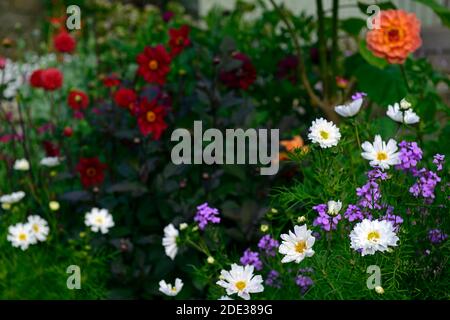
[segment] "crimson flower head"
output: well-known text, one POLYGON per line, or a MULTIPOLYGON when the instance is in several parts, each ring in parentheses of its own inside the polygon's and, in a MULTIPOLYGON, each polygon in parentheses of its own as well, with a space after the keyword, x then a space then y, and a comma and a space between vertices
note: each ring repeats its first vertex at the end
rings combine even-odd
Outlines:
POLYGON ((297 70, 298 63, 298 59, 297 57, 293 55, 289 55, 278 62, 277 66, 277 70, 276 74, 277 78, 282 79, 286 79, 290 81, 290 82, 294 84, 297 82, 298 74, 298 68, 297 70))
POLYGON ((40 77, 42 86, 45 90, 52 91, 59 89, 62 85, 63 81, 63 75, 58 69, 54 68, 50 68, 42 71, 40 77))
POLYGON ((59 157, 60 155, 60 150, 58 146, 50 141, 43 141, 43 146, 47 157, 59 157))
POLYGON ((178 55, 183 49, 191 44, 191 42, 188 36, 190 31, 189 26, 185 25, 184 25, 179 28, 180 29, 176 29, 174 28, 169 30, 169 37, 170 35, 169 45, 171 49, 171 55, 174 56, 178 55))
POLYGON ((120 85, 121 82, 117 75, 118 74, 113 73, 113 74, 106 76, 103 80, 103 82, 104 86, 109 87, 115 87, 119 85, 120 85))
POLYGON ((137 96, 134 90, 126 88, 120 88, 115 92, 114 97, 115 102, 118 106, 129 109, 131 111, 134 109, 137 98, 137 96))
POLYGON ((88 95, 84 92, 79 90, 71 90, 67 98, 67 102, 70 107, 75 111, 79 111, 83 109, 86 109, 89 103, 89 99, 88 95))
POLYGON ((91 158, 81 158, 77 164, 76 169, 80 175, 82 185, 87 188, 100 185, 104 180, 104 171, 107 167, 105 164, 101 163, 97 157, 91 158))
POLYGON ((162 134, 165 130, 167 128, 167 124, 165 123, 164 118, 166 115, 166 108, 158 104, 157 100, 147 101, 149 100, 145 98, 140 101, 137 111, 138 125, 141 133, 145 136, 152 134, 153 140, 159 140, 162 134))
POLYGON ((76 41, 69 33, 65 31, 62 31, 58 33, 58 34, 54 36, 53 41, 54 48, 59 52, 64 53, 73 53, 76 47, 76 41))
POLYGON ((160 85, 164 84, 166 80, 166 76, 170 70, 170 66, 171 58, 163 45, 158 45, 154 47, 147 46, 142 53, 138 55, 136 60, 139 65, 139 67, 137 71, 138 75, 142 76, 146 82, 151 83, 156 83, 160 85))
POLYGON ((43 87, 42 82, 42 78, 41 78, 43 70, 42 69, 38 69, 34 71, 33 71, 29 79, 29 81, 32 87, 37 88, 41 88, 43 87))
POLYGON ((220 74, 220 80, 227 86, 231 88, 239 88, 245 90, 247 90, 252 83, 256 80, 256 70, 251 61, 245 54, 237 52, 233 54, 233 59, 241 61, 243 63, 240 67, 227 71, 222 71, 220 74))

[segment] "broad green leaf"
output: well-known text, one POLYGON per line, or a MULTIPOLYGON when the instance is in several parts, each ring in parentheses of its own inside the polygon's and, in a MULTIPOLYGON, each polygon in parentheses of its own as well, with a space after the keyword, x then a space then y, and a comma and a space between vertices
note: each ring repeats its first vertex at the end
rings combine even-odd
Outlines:
POLYGON ((367 22, 363 19, 353 17, 340 21, 341 25, 341 29, 353 36, 358 36, 361 31, 361 29, 365 27, 367 22))
POLYGON ((367 47, 366 42, 365 40, 361 40, 359 43, 359 51, 361 55, 367 62, 376 67, 381 69, 385 68, 388 64, 387 60, 375 56, 367 47))
POLYGON ((367 13, 367 8, 372 5, 377 5, 381 10, 396 9, 398 8, 390 1, 378 2, 374 1, 371 3, 369 3, 358 1, 358 4, 357 4, 360 10, 363 14, 369 15, 368 11, 367 13))

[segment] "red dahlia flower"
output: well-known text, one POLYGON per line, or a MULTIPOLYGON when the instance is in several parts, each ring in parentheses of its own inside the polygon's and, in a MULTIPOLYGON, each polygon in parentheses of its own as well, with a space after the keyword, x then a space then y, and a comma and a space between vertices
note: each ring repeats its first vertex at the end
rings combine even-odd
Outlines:
POLYGON ((134 109, 137 98, 137 96, 134 90, 126 88, 120 88, 115 92, 114 97, 115 102, 118 106, 129 109, 131 112, 134 109))
POLYGON ((171 57, 162 45, 158 45, 154 47, 146 47, 143 52, 138 55, 136 60, 139 66, 137 73, 144 78, 145 81, 149 83, 156 83, 162 85, 166 82, 166 75, 170 72, 170 67, 171 57))
POLYGON ((167 124, 163 121, 166 114, 166 108, 158 104, 157 100, 149 101, 145 98, 140 101, 139 106, 137 111, 138 121, 138 125, 141 132, 144 136, 151 134, 154 140, 159 140, 163 132, 167 128, 167 124))
POLYGON ((119 85, 120 85, 121 82, 117 75, 117 74, 114 73, 110 75, 105 77, 103 80, 103 82, 104 86, 109 87, 115 87, 119 85))
POLYGON ((246 90, 256 79, 256 70, 250 60, 247 56, 241 53, 235 53, 232 58, 236 60, 242 61, 242 65, 235 69, 228 71, 222 71, 220 74, 220 80, 227 86, 231 88, 240 88, 246 90))
POLYGON ((58 69, 54 68, 50 68, 42 71, 40 76, 41 82, 42 87, 46 90, 51 91, 58 89, 62 86, 63 80, 63 75, 58 69))
POLYGON ((76 41, 69 33, 65 31, 61 31, 61 32, 54 36, 53 41, 54 48, 58 51, 62 53, 71 53, 75 50, 76 46, 76 41))
POLYGON ((188 25, 183 25, 178 29, 174 29, 174 28, 169 30, 169 37, 170 35, 169 45, 171 49, 171 55, 174 56, 178 55, 183 49, 191 44, 191 42, 189 38, 188 38, 190 30, 188 25))
POLYGON ((59 157, 60 155, 60 151, 59 147, 55 144, 49 141, 43 141, 43 146, 47 157, 59 157))
POLYGON ((89 103, 89 99, 88 95, 84 92, 79 90, 71 90, 67 98, 67 102, 68 104, 73 110, 78 111, 83 110, 81 109, 86 109, 89 103))
POLYGON ((107 167, 105 164, 101 163, 97 157, 91 158, 81 158, 77 164, 76 169, 80 173, 81 182, 85 188, 87 188, 100 185, 104 180, 104 171, 107 167))
POLYGON ((43 87, 41 78, 43 70, 42 69, 38 69, 38 70, 33 71, 29 79, 31 86, 35 88, 41 88, 43 87))

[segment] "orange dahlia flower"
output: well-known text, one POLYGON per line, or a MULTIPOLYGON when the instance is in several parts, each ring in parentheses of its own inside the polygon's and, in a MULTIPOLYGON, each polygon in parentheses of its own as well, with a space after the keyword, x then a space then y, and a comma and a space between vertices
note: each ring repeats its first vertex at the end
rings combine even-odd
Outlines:
POLYGON ((385 10, 380 12, 380 23, 379 27, 368 31, 366 35, 367 48, 372 51, 374 55, 385 59, 392 64, 403 64, 409 54, 413 52, 421 46, 422 42, 420 35, 420 22, 415 14, 400 10, 385 10))

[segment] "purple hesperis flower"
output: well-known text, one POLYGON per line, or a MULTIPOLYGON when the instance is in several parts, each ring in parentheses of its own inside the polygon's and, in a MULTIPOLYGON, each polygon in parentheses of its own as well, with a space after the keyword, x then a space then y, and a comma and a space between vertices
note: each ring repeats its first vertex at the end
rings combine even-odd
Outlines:
POLYGON ((298 275, 295 281, 298 286, 299 286, 302 293, 303 294, 307 292, 308 290, 314 283, 312 279, 310 277, 302 275, 298 275))
POLYGON ((416 172, 416 168, 418 163, 422 159, 423 153, 421 149, 416 142, 411 142, 401 141, 399 144, 400 149, 399 154, 400 163, 394 167, 398 170, 409 171, 414 174, 416 172))
POLYGON ((323 230, 328 231, 335 230, 339 221, 340 219, 341 221, 341 215, 339 214, 332 216, 334 215, 330 215, 326 212, 328 211, 328 206, 325 204, 320 204, 318 205, 313 207, 313 209, 317 211, 319 215, 313 222, 314 227, 315 226, 320 226, 323 230))
POLYGON ((356 100, 364 98, 364 97, 368 95, 364 92, 356 92, 356 93, 351 96, 351 97, 353 101, 356 100))
POLYGON ((276 254, 276 250, 279 246, 279 242, 273 238, 269 235, 265 235, 259 240, 258 244, 258 248, 263 251, 266 255, 271 256, 275 256, 276 254))
POLYGON ((428 233, 428 237, 431 243, 434 244, 438 244, 444 241, 448 238, 448 235, 443 232, 439 229, 430 229, 428 233))
POLYGON ((416 197, 421 196, 429 200, 429 201, 433 201, 435 197, 434 193, 437 183, 441 181, 441 179, 435 172, 427 170, 424 168, 417 172, 418 179, 414 185, 410 187, 409 192, 416 197))
POLYGON ((215 224, 220 223, 220 217, 217 216, 219 213, 218 209, 209 207, 208 203, 205 203, 197 207, 197 212, 194 218, 194 221, 198 222, 198 225, 201 230, 204 230, 208 223, 210 222, 215 224))
POLYGON ((267 275, 265 282, 266 285, 277 288, 281 288, 281 283, 279 279, 279 272, 278 272, 275 270, 271 270, 267 275))
POLYGON ((360 220, 362 221, 365 217, 365 216, 361 210, 357 205, 350 204, 344 214, 344 216, 349 222, 360 220))
POLYGON ((250 249, 246 249, 248 250, 245 250, 243 255, 240 259, 241 264, 245 266, 246 265, 253 265, 256 270, 261 270, 263 266, 262 267, 262 263, 259 257, 259 253, 257 252, 251 251, 250 249))
POLYGON ((386 212, 385 216, 381 217, 382 220, 390 221, 393 225, 396 232, 398 231, 399 227, 403 222, 403 218, 394 214, 393 213, 394 208, 392 206, 388 206, 386 212))
POLYGON ((379 202, 381 198, 381 194, 380 189, 378 183, 370 179, 366 184, 361 187, 356 189, 356 193, 359 198, 359 202, 358 203, 361 207, 365 208, 374 209, 381 209, 381 206, 379 202))
POLYGON ((437 167, 437 171, 441 171, 443 169, 443 165, 445 162, 445 155, 437 154, 435 156, 434 154, 433 162, 437 167))

